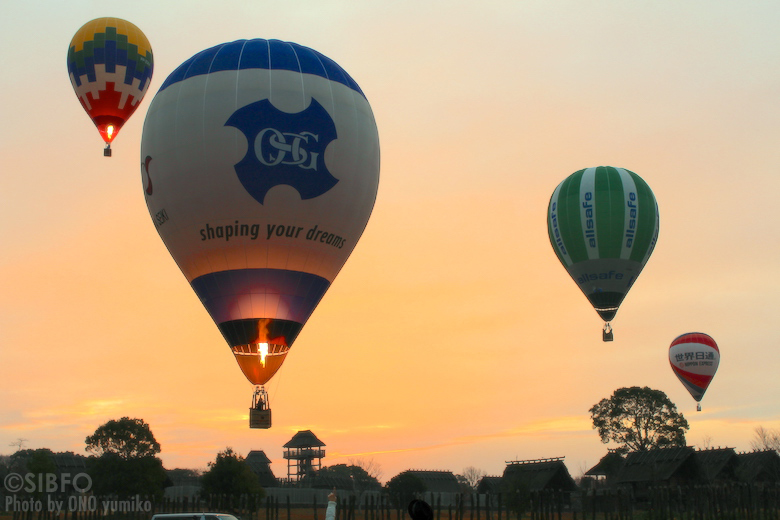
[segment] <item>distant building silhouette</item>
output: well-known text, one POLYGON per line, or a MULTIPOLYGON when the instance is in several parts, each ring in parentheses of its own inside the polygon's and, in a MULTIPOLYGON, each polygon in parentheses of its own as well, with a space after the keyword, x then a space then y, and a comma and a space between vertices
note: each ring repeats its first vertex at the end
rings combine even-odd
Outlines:
POLYGON ((251 450, 245 459, 245 460, 253 472, 258 478, 260 484, 263 488, 278 487, 279 484, 270 467, 271 461, 262 450, 251 450))
POLYGON ((585 473, 585 475, 595 480, 595 486, 607 486, 615 483, 617 478, 625 463, 624 457, 616 450, 610 449, 606 455, 594 466, 585 473))
POLYGON ((450 471, 409 470, 406 470, 400 474, 411 474, 417 477, 426 485, 426 489, 428 493, 458 493, 460 489, 456 476, 450 471))
POLYGON ((309 430, 304 430, 296 433, 291 440, 284 445, 285 450, 283 456, 288 462, 288 480, 297 482, 307 475, 312 475, 321 468, 322 458, 325 456, 324 443, 320 440, 309 430))
POLYGON ((671 447, 632 452, 626 455, 624 464, 616 479, 615 485, 632 487, 636 496, 643 496, 650 486, 665 485, 687 485, 702 481, 701 472, 694 455, 695 451, 693 447, 671 447))
POLYGON ((541 459, 508 461, 502 477, 502 483, 511 481, 516 484, 520 484, 528 491, 532 492, 546 490, 557 490, 569 493, 577 490, 577 485, 563 462, 563 457, 541 459))
POLYGON ((477 485, 476 493, 485 494, 489 494, 496 495, 502 491, 501 488, 502 476, 483 476, 477 485))
POLYGON ((780 456, 773 450, 758 452, 737 454, 733 448, 713 448, 697 450, 692 447, 675 447, 671 448, 659 448, 629 453, 624 457, 615 452, 611 451, 584 474, 597 479, 597 485, 610 487, 629 486, 636 492, 641 494, 650 486, 665 485, 684 486, 731 482, 780 482, 780 456))
POLYGON ((775 450, 765 450, 737 454, 739 464, 737 467, 736 474, 740 481, 751 483, 764 482, 780 482, 780 456, 775 450))
POLYGON ((710 483, 733 482, 737 480, 737 469, 739 465, 739 459, 734 449, 728 448, 711 448, 703 450, 697 450, 694 455, 699 467, 701 473, 700 480, 705 483, 710 483))

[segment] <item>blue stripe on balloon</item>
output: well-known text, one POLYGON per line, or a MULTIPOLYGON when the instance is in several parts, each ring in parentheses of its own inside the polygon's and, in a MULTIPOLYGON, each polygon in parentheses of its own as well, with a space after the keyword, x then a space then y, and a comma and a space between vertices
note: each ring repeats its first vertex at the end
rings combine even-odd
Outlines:
POLYGON ((327 279, 308 273, 278 269, 243 269, 216 272, 197 277, 190 284, 210 314, 217 324, 233 319, 264 318, 276 318, 305 323, 331 284, 327 279), (278 310, 284 311, 284 315, 248 315, 236 316, 233 312, 251 295, 277 295, 282 303, 278 310))
POLYGON ((106 72, 110 73, 114 73, 116 71, 117 61, 117 48, 116 41, 109 40, 105 42, 105 49, 104 53, 105 61, 105 68, 106 72))
POLYGON ((169 75, 159 90, 162 91, 174 84, 192 77, 220 71, 253 69, 286 70, 319 76, 344 85, 365 96, 355 81, 335 62, 313 49, 290 42, 275 40, 254 39, 252 40, 240 40, 215 46, 197 54, 183 63, 169 75))

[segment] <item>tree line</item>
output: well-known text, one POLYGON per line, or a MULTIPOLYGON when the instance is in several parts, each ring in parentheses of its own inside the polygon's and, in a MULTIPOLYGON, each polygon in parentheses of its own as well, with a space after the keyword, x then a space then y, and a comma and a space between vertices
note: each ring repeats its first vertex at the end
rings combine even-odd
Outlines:
MULTIPOLYGON (((229 447, 219 452, 204 472, 181 469, 166 471, 159 456, 161 449, 148 424, 143 419, 124 417, 101 425, 85 439, 85 449, 90 454, 86 461, 86 470, 92 481, 92 494, 122 497, 144 496, 161 498, 166 487, 173 485, 171 475, 196 477, 203 495, 250 495, 263 497, 265 493, 258 478, 241 455, 229 447)), ((598 402, 589 409, 593 426, 603 443, 614 443, 620 453, 686 445, 685 432, 690 428, 683 415, 663 392, 646 387, 631 387, 616 389, 613 395, 598 402)), ((404 472, 391 478, 384 486, 380 483, 381 467, 373 461, 352 461, 348 464, 338 464, 321 468, 316 473, 317 478, 330 477, 334 480, 349 481, 356 491, 383 490, 402 503, 428 490, 425 484, 417 475, 404 472)), ((23 449, 23 439, 19 439, 16 453, 0 458, 0 479, 11 473, 40 475, 57 473, 53 451, 44 448, 33 450, 23 449)), ((752 446, 757 449, 780 449, 780 432, 757 426, 752 446)), ((485 472, 469 466, 456 476, 463 493, 475 491, 485 472)))

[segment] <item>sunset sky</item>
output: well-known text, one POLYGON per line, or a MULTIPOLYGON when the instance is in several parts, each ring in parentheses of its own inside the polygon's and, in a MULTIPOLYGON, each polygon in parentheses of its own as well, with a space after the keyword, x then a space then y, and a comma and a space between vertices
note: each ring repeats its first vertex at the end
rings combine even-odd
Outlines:
POLYGON ((178 0, 2 2, 0 9, 4 103, 0 109, 0 278, 0 454, 11 453, 20 437, 27 447, 84 453, 84 438, 109 419, 144 418, 161 444, 165 467, 205 468, 220 449, 265 450, 277 477, 287 476, 282 446, 299 430, 311 430, 327 445, 324 466, 371 458, 383 468, 383 481, 406 469, 462 471, 468 465, 499 476, 507 461, 562 456, 575 477, 595 464, 607 449, 593 429, 587 409, 622 386, 647 386, 664 391, 689 421, 688 444, 749 450, 755 427, 780 428, 780 276, 780 219, 771 216, 780 188, 780 6, 773 1, 488 0, 484 1, 178 0), (271 430, 249 430, 247 414, 252 392, 221 335, 158 237, 143 198, 139 147, 144 117, 162 82, 180 63, 207 47, 242 38, 282 39, 310 47, 335 60, 355 79, 371 103, 380 133, 381 169, 377 202, 361 241, 301 333, 279 374, 269 384, 274 424, 271 430), (574 170, 601 165, 624 167, 638 173, 654 191, 659 206, 660 232, 656 249, 614 320, 615 342, 601 342, 602 321, 557 260, 547 237, 546 208, 554 188, 574 170), (113 157, 103 158, 103 142, 73 93, 66 69, 67 44, 85 22, 107 15, 136 23, 150 40, 156 61, 151 86, 142 104, 112 145, 113 157), (721 349, 721 366, 702 402, 702 413, 669 368, 667 348, 676 335, 697 330, 712 335, 721 349))

